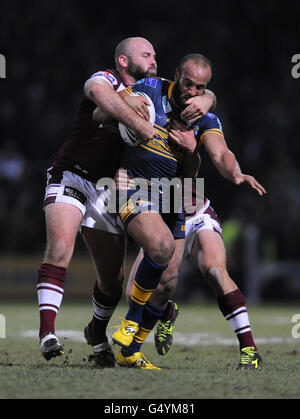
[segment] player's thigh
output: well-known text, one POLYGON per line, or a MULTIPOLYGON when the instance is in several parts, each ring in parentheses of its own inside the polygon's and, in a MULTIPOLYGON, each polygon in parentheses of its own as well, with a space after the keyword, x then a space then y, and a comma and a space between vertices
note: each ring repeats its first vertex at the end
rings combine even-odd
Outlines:
POLYGON ((226 253, 224 243, 222 238, 219 233, 211 230, 201 230, 198 231, 191 251, 191 255, 194 262, 200 269, 202 272, 206 272, 209 268, 214 267, 218 267, 226 270, 226 253))
POLYGON ((88 248, 96 268, 99 280, 102 282, 113 282, 121 279, 123 263, 125 254, 125 238, 123 234, 115 234, 105 231, 103 231, 82 226, 81 233, 88 248))
POLYGON ((45 214, 47 238, 47 243, 45 257, 48 263, 52 263, 63 262, 63 265, 68 264, 72 254, 76 238, 82 217, 81 211, 76 207, 72 205, 63 203, 53 203, 45 206, 45 214))
POLYGON ((152 212, 146 212, 139 214, 130 221, 127 228, 128 233, 139 245, 143 247, 144 251, 148 253, 150 257, 153 255, 158 255, 158 258, 166 259, 169 261, 173 254, 175 247, 175 242, 170 230, 162 218, 160 214, 152 212))

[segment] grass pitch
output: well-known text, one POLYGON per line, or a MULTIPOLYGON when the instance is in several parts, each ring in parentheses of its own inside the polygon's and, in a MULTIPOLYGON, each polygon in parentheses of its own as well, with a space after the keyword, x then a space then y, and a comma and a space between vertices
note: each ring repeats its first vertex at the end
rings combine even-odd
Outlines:
MULTIPOLYGON (((249 313, 254 336, 264 363, 262 371, 243 372, 234 370, 239 360, 239 351, 237 341, 230 327, 220 313, 216 305, 205 303, 180 305, 181 312, 176 323, 173 348, 166 356, 161 356, 156 353, 151 334, 148 343, 144 345, 143 352, 152 363, 161 367, 163 371, 143 371, 118 367, 111 369, 96 369, 90 361, 91 347, 84 342, 82 330, 91 317, 91 306, 87 304, 63 304, 56 323, 56 330, 65 348, 65 355, 47 362, 40 355, 37 334, 39 319, 37 304, 21 303, 14 304, 1 304, 0 312, 6 317, 6 339, 0 339, 0 399, 166 399, 179 399, 183 400, 198 399, 272 399, 299 398, 300 355, 299 340, 292 337, 292 316, 300 311, 298 307, 269 306, 249 307, 249 313)), ((124 316, 127 310, 126 305, 121 305, 114 314, 108 329, 110 336, 112 332, 111 325, 119 324, 119 316, 124 316)), ((119 348, 114 346, 115 355, 119 348)))

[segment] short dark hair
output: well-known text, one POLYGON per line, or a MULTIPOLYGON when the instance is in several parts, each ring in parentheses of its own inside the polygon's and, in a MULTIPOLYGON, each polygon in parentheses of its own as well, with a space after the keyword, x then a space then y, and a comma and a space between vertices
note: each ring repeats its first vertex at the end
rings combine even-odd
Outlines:
POLYGON ((211 69, 212 71, 212 64, 210 60, 206 57, 203 55, 199 53, 192 53, 184 56, 181 60, 179 66, 179 70, 181 74, 183 70, 183 68, 186 62, 191 60, 198 64, 203 65, 201 66, 205 67, 209 66, 211 69))
POLYGON ((117 67, 118 65, 118 59, 120 55, 124 55, 128 57, 130 57, 130 50, 129 46, 132 39, 134 39, 132 36, 131 38, 127 38, 120 42, 117 46, 115 52, 115 62, 117 67))

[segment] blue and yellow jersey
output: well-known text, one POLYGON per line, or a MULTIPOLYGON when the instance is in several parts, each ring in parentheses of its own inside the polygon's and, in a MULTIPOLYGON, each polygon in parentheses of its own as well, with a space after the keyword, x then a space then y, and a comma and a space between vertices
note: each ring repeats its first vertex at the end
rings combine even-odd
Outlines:
MULTIPOLYGON (((144 178, 149 180, 152 178, 166 178, 171 179, 181 174, 181 165, 185 151, 168 139, 168 132, 167 127, 171 119, 175 119, 181 122, 180 115, 182 109, 178 109, 170 100, 175 84, 174 82, 160 78, 147 78, 139 81, 134 85, 127 88, 126 91, 130 94, 139 91, 146 93, 152 101, 155 107, 156 115, 154 126, 157 134, 155 139, 150 140, 146 143, 136 147, 125 145, 122 167, 126 169, 130 176, 144 178)), ((214 114, 208 113, 195 123, 190 125, 194 132, 199 145, 202 143, 204 135, 208 132, 215 132, 220 135, 223 135, 220 121, 214 114)))

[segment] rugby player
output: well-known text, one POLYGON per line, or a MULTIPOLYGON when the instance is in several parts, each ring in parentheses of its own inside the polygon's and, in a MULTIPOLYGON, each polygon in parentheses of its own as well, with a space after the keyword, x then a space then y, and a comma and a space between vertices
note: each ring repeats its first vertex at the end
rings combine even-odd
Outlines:
MULTIPOLYGON (((77 234, 80 231, 88 247, 97 272, 97 280, 94 287, 93 296, 94 317, 92 321, 85 330, 85 335, 88 341, 93 347, 97 364, 101 366, 112 366, 116 363, 106 336, 106 326, 121 296, 123 276, 122 268, 125 246, 123 233, 109 214, 103 214, 101 206, 107 198, 107 191, 96 189, 96 183, 100 178, 109 177, 113 178, 121 163, 123 152, 123 143, 119 135, 106 129, 93 120, 93 110, 98 107, 130 127, 144 140, 155 137, 156 132, 147 119, 138 117, 137 112, 143 112, 143 104, 134 110, 116 93, 141 78, 155 76, 157 71, 155 52, 151 44, 145 39, 136 37, 124 40, 117 46, 115 54, 116 69, 99 71, 91 76, 85 84, 82 98, 68 139, 59 150, 48 172, 48 176, 44 202, 47 240, 44 258, 38 272, 37 290, 40 314, 40 323, 39 336, 42 355, 48 360, 63 353, 63 347, 55 334, 55 319, 62 302, 67 269, 71 260, 77 234)), ((199 103, 192 102, 186 117, 192 118, 203 112, 201 106, 205 109, 208 102, 212 103, 212 96, 207 95, 207 101, 199 107, 199 103)))
MULTIPOLYGON (((160 195, 161 200, 153 212, 153 201, 147 196, 147 192, 135 202, 131 197, 136 191, 132 185, 128 192, 127 200, 119 212, 119 216, 126 228, 127 232, 144 250, 144 256, 139 265, 136 273, 129 305, 129 309, 118 330, 112 334, 113 341, 123 346, 118 355, 118 364, 125 366, 137 366, 144 365, 144 369, 159 369, 145 359, 140 352, 128 349, 139 332, 137 339, 141 340, 145 330, 145 323, 142 319, 144 306, 155 316, 161 316, 163 311, 152 305, 146 305, 159 282, 163 273, 172 259, 179 265, 182 257, 184 242, 184 226, 183 213, 179 213, 176 218, 175 213, 165 214, 160 205, 164 200, 164 194, 160 195), (172 235, 176 239, 175 244, 172 235)), ((156 118, 154 126, 157 132, 157 137, 135 148, 126 145, 122 165, 131 178, 146 179, 153 187, 154 179, 172 179, 177 175, 182 173, 182 167, 190 166, 190 158, 198 160, 197 153, 188 153, 182 147, 178 148, 170 141, 168 129, 170 120, 180 120, 186 101, 190 98, 203 95, 207 84, 211 77, 211 68, 205 57, 198 54, 190 62, 190 79, 186 79, 187 88, 182 83, 156 78, 147 78, 121 92, 122 97, 126 100, 126 94, 139 91, 145 92, 155 104, 156 118), (195 94, 190 93, 195 90, 195 94)), ((196 135, 201 131, 202 119, 189 124, 196 135)), ((191 166, 195 166, 193 160, 191 166)))
MULTIPOLYGON (((195 209, 185 214, 186 227, 185 232, 185 254, 189 253, 193 262, 200 270, 216 296, 219 308, 237 336, 240 349, 240 356, 239 369, 261 369, 262 361, 253 338, 244 295, 230 277, 226 267, 226 254, 223 241, 221 224, 208 199, 203 200, 194 192, 193 196, 195 209)), ((221 175, 236 185, 244 185, 253 189, 261 196, 267 192, 252 176, 243 174, 233 153, 228 149, 219 120, 214 114, 209 113, 201 119, 201 127, 196 136, 191 128, 174 121, 169 131, 169 138, 181 147, 190 152, 198 152, 199 146, 203 146, 221 175)), ((156 307, 165 307, 175 290, 177 283, 180 263, 174 258, 163 273, 160 282, 150 301, 156 307)), ((172 320, 163 321, 159 319, 155 334, 155 345, 159 354, 163 355, 168 352, 172 344, 172 335, 175 321, 179 311, 177 305, 173 303, 173 315, 172 320)), ((191 96, 197 94, 193 76, 193 63, 195 56, 187 56, 182 61, 175 78, 179 86, 191 96), (191 86, 186 91, 185 86, 191 86)), ((134 359, 135 353, 139 353, 143 342, 156 323, 157 317, 148 313, 140 327, 143 333, 138 332, 135 336, 132 344, 127 349, 126 355, 134 359)), ((126 292, 128 296, 132 295, 132 289, 136 274, 136 270, 143 255, 143 250, 141 249, 130 274, 126 292)), ((189 170, 184 173, 188 177, 194 177, 196 172, 189 170)))

